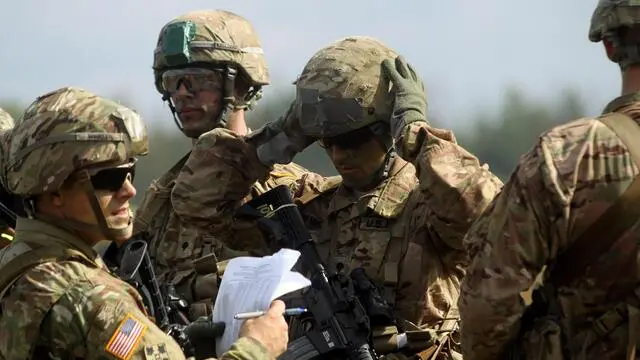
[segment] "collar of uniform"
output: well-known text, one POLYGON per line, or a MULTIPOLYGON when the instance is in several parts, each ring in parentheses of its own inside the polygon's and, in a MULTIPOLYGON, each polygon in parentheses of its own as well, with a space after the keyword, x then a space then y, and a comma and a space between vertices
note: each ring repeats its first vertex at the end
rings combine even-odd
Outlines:
MULTIPOLYGON (((415 168, 404 160, 396 156, 390 171, 390 176, 386 179, 373 190, 363 195, 356 201, 359 209, 359 214, 362 215, 367 211, 371 211, 375 214, 385 218, 396 218, 403 209, 409 194, 413 189, 417 182, 415 174, 415 168)), ((353 199, 349 192, 344 186, 340 186, 331 202, 330 209, 330 213, 338 211, 354 203, 353 199)))
POLYGON ((35 243, 42 246, 47 245, 59 245, 63 247, 68 247, 79 251, 93 261, 101 268, 107 269, 106 265, 94 249, 76 235, 62 228, 37 219, 22 218, 18 218, 16 225, 14 243, 19 242, 35 243), (38 241, 42 238, 42 242, 38 241))
POLYGON ((636 92, 617 97, 606 105, 603 111, 603 115, 604 114, 616 111, 626 106, 630 105, 634 103, 640 102, 640 92, 636 92))

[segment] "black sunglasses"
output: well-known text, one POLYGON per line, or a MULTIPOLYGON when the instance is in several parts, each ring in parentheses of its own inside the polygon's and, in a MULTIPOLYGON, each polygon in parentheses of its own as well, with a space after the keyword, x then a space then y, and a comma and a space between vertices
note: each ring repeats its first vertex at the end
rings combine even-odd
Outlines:
POLYGON ((133 182, 135 175, 135 165, 130 167, 112 168, 102 170, 91 176, 91 182, 94 189, 98 190, 115 192, 121 189, 126 180, 130 176, 129 180, 133 182))
POLYGON ((334 146, 344 150, 355 149, 359 148, 364 144, 368 142, 376 136, 369 128, 365 127, 365 128, 358 129, 344 134, 333 137, 326 138, 322 138, 318 140, 319 145, 324 148, 330 148, 334 146))

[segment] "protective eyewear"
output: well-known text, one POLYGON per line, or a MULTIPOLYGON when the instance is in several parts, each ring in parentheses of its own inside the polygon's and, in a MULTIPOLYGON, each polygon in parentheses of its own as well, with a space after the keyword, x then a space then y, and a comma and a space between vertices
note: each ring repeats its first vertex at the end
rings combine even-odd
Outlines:
POLYGON ((93 188, 98 191, 106 191, 115 192, 120 190, 123 186, 126 180, 133 182, 135 175, 135 164, 129 167, 120 167, 104 169, 98 171, 90 177, 93 188))
POLYGON ((324 148, 330 148, 335 146, 341 149, 347 150, 360 148, 363 145, 373 139, 375 135, 370 129, 365 127, 360 129, 349 132, 348 133, 332 137, 322 138, 318 140, 319 145, 324 148))
POLYGON ((209 69, 195 68, 183 69, 167 70, 162 74, 161 83, 162 88, 169 93, 172 94, 178 91, 180 86, 184 86, 189 93, 194 94, 203 91, 217 91, 222 90, 223 84, 223 77, 221 72, 209 69))

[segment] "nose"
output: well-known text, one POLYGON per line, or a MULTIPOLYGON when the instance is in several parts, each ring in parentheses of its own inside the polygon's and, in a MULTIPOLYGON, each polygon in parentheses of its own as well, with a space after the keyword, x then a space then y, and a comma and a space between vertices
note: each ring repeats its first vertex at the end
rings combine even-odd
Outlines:
POLYGON ((130 178, 128 176, 127 178, 118 192, 118 196, 124 198, 128 198, 126 199, 133 198, 137 193, 137 191, 130 178))
POLYGON ((184 83, 185 82, 180 82, 176 90, 173 94, 174 97, 188 97, 192 96, 192 95, 187 88, 184 83))

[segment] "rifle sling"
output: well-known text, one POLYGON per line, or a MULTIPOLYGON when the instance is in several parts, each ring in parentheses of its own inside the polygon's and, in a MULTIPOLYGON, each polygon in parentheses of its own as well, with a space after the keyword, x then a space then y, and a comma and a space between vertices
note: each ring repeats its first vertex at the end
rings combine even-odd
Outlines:
MULTIPOLYGON (((594 222, 556 259, 555 264, 551 271, 549 278, 556 288, 568 285, 572 281, 583 275, 585 271, 601 254, 605 253, 621 239, 622 234, 633 226, 640 217, 640 176, 636 176, 624 193, 594 222)), ((600 117, 599 120, 609 127, 622 141, 627 147, 637 167, 640 167, 640 126, 629 116, 619 113, 610 113, 600 117)))

